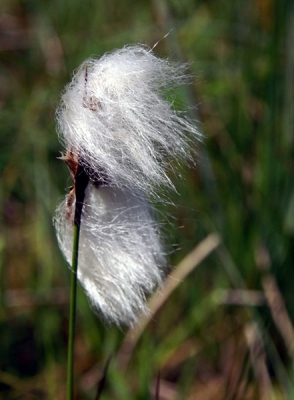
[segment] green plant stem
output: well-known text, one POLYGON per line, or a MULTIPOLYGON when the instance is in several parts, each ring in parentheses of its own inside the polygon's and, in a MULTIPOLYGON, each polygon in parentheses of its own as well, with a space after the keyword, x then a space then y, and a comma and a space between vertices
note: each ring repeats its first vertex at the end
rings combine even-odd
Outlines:
POLYGON ((80 228, 80 224, 75 223, 74 226, 73 249, 72 256, 72 266, 71 283, 70 304, 69 327, 68 350, 67 376, 67 400, 73 400, 74 384, 74 347, 75 331, 76 309, 76 297, 77 279, 78 257, 79 240, 80 228))
POLYGON ((67 380, 67 400, 72 400, 74 392, 74 347, 75 331, 76 309, 76 295, 77 283, 78 261, 79 240, 80 232, 81 219, 85 195, 85 191, 89 182, 89 177, 85 171, 83 162, 79 158, 77 169, 72 171, 76 174, 74 176, 75 200, 74 226, 73 237, 72 266, 71 285, 70 304, 69 327, 68 349, 67 380))

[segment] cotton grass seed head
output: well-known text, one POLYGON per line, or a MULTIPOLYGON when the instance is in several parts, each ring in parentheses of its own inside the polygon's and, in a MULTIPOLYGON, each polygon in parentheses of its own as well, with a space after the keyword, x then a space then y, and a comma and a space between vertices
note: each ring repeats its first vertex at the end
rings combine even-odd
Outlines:
POLYGON ((170 159, 182 160, 190 157, 190 142, 189 137, 193 139, 198 136, 195 126, 187 119, 173 108, 172 104, 165 99, 166 93, 172 91, 175 87, 187 82, 184 66, 156 57, 150 49, 140 45, 128 46, 105 55, 98 59, 87 59, 75 73, 71 83, 65 88, 57 115, 59 135, 66 148, 83 157, 90 170, 105 170, 111 185, 129 187, 143 191, 149 195, 154 194, 160 185, 173 186, 167 174, 170 164, 170 159))
POLYGON ((148 312, 145 304, 146 296, 161 284, 166 262, 158 228, 153 211, 148 202, 150 195, 160 196, 159 186, 173 186, 168 176, 170 159, 183 160, 190 159, 190 144, 198 135, 195 126, 187 119, 173 108, 172 104, 166 100, 166 94, 176 86, 186 83, 185 67, 156 57, 149 48, 140 45, 126 47, 103 56, 99 59, 87 59, 75 73, 71 83, 65 88, 57 114, 59 134, 66 151, 62 158, 68 165, 74 185, 55 213, 54 222, 60 247, 69 265, 72 255, 74 225, 80 227, 80 243, 78 253, 78 278, 85 290, 93 306, 107 321, 122 325, 132 325, 140 315, 148 312))

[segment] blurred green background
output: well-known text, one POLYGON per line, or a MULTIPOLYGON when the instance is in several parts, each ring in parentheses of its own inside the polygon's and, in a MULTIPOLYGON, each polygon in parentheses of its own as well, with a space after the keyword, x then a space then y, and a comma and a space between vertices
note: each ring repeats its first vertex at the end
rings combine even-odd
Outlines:
POLYGON ((179 103, 188 107, 205 139, 203 144, 198 144, 198 164, 196 170, 184 165, 176 184, 179 195, 173 195, 174 206, 161 207, 160 217, 169 224, 164 228, 171 264, 175 265, 202 240, 215 231, 223 241, 176 289, 146 328, 134 349, 127 370, 122 363, 122 345, 126 331, 103 325, 90 309, 83 291, 79 287, 76 347, 76 399, 95 399, 97 387, 108 359, 112 356, 105 387, 100 399, 153 399, 158 375, 161 400, 188 399, 294 399, 294 331, 292 325, 294 318, 294 194, 293 171, 294 6, 291 0, 170 0, 32 1, 2 0, 0 7, 0 195, 1 221, 0 242, 1 300, 0 317, 0 399, 65 399, 68 306, 70 274, 58 248, 52 224, 54 209, 70 184, 67 167, 57 159, 61 148, 55 132, 55 110, 61 91, 70 78, 73 70, 86 58, 132 43, 158 44, 154 50, 157 55, 189 63, 193 77, 191 86, 178 93, 179 103))

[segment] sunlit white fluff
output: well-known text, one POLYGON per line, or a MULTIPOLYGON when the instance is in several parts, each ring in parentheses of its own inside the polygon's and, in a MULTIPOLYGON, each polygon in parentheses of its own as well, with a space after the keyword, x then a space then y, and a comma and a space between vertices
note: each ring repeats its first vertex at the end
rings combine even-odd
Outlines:
MULTIPOLYGON (((127 188, 115 188, 108 186, 96 188, 90 183, 87 189, 81 224, 79 255, 78 277, 92 304, 105 319, 118 325, 130 325, 136 321, 139 315, 146 313, 145 296, 161 283, 163 269, 165 261, 159 236, 158 228, 153 219, 151 210, 143 195, 136 194, 127 188)), ((59 245, 65 257, 70 265, 72 254, 73 230, 73 215, 69 216, 67 210, 67 199, 65 199, 57 210, 54 219, 59 245)))
POLYGON ((112 183, 117 186, 138 188, 149 194, 155 194, 159 185, 173 186, 167 174, 170 164, 170 158, 178 160, 190 158, 188 136, 192 140, 198 136, 195 126, 181 114, 174 109, 172 104, 164 98, 168 95, 171 99, 173 88, 187 82, 185 67, 177 63, 172 63, 165 59, 157 58, 150 49, 140 45, 126 47, 105 55, 98 59, 88 59, 78 68, 71 82, 65 89, 57 115, 59 135, 66 149, 73 149, 86 160, 91 169, 103 168, 112 183))
MULTIPOLYGON (((191 160, 190 145, 199 136, 195 127, 183 114, 176 111, 171 101, 173 88, 187 82, 184 66, 157 57, 146 46, 129 46, 105 55, 98 59, 88 59, 79 68, 74 75, 71 83, 65 88, 57 114, 59 136, 69 156, 62 157, 65 161, 69 159, 84 166, 84 170, 92 179, 87 187, 82 215, 79 251, 78 277, 94 307, 107 321, 122 325, 131 325, 137 321, 139 315, 146 313, 145 296, 161 283, 165 262, 159 232, 147 199, 155 195, 160 198, 161 186, 172 186, 169 176, 171 161, 191 160)), ((57 209, 54 220, 60 247, 67 261, 71 264, 75 204, 72 191, 57 209)), ((68 163, 74 180, 75 169, 68 163)))

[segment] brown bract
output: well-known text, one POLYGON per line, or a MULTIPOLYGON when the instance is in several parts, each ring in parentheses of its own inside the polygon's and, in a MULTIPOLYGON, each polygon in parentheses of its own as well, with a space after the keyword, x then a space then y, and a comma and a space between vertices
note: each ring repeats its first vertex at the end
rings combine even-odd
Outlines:
POLYGON ((74 220, 79 224, 83 204, 85 196, 85 191, 89 182, 90 181, 97 190, 100 186, 105 186, 109 184, 109 180, 105 171, 101 167, 95 171, 85 163, 84 159, 76 154, 72 151, 68 151, 66 154, 62 154, 60 158, 62 160, 67 164, 71 177, 74 183, 71 187, 67 199, 67 218, 71 219, 73 215, 73 208, 75 203, 75 215, 74 220))

